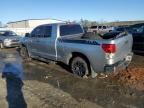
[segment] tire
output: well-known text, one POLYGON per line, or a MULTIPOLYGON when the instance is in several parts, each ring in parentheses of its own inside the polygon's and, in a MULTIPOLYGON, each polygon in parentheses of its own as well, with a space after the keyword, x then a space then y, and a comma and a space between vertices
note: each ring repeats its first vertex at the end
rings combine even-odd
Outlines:
POLYGON ((26 47, 21 47, 20 49, 20 53, 21 57, 25 60, 29 60, 30 58, 26 47))
POLYGON ((90 72, 90 66, 86 61, 84 58, 80 57, 74 57, 71 61, 70 66, 72 73, 81 77, 83 77, 87 76, 90 72))
POLYGON ((0 49, 4 49, 4 46, 2 42, 0 44, 0 49))

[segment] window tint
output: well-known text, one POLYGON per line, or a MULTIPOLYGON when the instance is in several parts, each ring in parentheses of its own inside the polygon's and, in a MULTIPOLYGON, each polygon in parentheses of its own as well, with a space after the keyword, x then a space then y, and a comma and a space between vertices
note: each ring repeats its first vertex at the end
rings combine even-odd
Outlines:
POLYGON ((124 28, 120 28, 122 27, 118 28, 117 27, 117 31, 122 31, 122 32, 126 29, 124 28))
POLYGON ((44 35, 44 37, 51 37, 52 33, 52 26, 45 26, 44 35))
POLYGON ((32 31, 31 36, 32 37, 43 37, 44 35, 44 26, 40 26, 36 28, 32 31))
POLYGON ((142 26, 143 32, 144 34, 144 26, 142 26))
POLYGON ((0 31, 0 36, 17 36, 17 34, 11 31, 0 31))
POLYGON ((135 30, 135 32, 139 33, 143 33, 144 27, 143 29, 143 25, 142 27, 133 29, 135 30))
POLYGON ((64 25, 60 26, 60 36, 63 36, 70 35, 83 33, 83 30, 80 25, 74 25, 70 24, 72 25, 64 25))
POLYGON ((103 29, 106 29, 108 27, 104 26, 103 25, 103 29))
POLYGON ((102 29, 102 26, 97 27, 100 29, 102 29))
POLYGON ((93 26, 90 28, 94 29, 97 29, 97 26, 93 26))

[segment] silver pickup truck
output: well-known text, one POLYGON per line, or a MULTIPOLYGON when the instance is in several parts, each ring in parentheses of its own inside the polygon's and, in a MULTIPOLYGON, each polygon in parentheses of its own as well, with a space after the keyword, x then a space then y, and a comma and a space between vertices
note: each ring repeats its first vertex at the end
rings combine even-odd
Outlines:
POLYGON ((59 24, 48 24, 39 26, 34 29, 31 33, 32 34, 26 34, 25 38, 22 39, 21 44, 21 48, 20 52, 21 56, 25 59, 30 58, 34 58, 46 61, 53 61, 65 63, 66 65, 70 66, 71 71, 75 74, 81 76, 81 77, 91 75, 94 77, 97 75, 97 72, 108 72, 115 71, 118 69, 124 68, 128 66, 132 59, 133 54, 132 51, 132 45, 133 41, 132 36, 131 34, 123 33, 115 35, 99 37, 100 36, 94 36, 94 38, 91 38, 93 34, 84 33, 83 27, 81 25, 77 24, 57 23, 59 24))

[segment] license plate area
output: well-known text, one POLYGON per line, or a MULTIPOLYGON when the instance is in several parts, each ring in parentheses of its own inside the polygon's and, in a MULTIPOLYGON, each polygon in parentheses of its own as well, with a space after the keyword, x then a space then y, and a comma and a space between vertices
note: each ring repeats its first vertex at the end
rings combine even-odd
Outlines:
POLYGON ((132 61, 132 57, 133 56, 129 55, 126 57, 126 61, 132 61))

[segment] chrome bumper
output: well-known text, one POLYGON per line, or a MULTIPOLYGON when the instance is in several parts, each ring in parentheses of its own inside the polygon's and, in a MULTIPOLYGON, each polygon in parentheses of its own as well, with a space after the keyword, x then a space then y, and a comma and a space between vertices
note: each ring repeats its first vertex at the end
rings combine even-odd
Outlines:
POLYGON ((128 67, 132 60, 133 54, 134 53, 130 53, 125 59, 116 63, 112 65, 106 65, 104 68, 104 72, 108 73, 109 72, 114 72, 126 69, 128 67))

